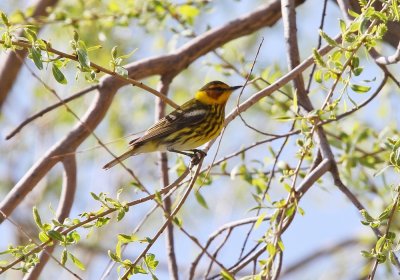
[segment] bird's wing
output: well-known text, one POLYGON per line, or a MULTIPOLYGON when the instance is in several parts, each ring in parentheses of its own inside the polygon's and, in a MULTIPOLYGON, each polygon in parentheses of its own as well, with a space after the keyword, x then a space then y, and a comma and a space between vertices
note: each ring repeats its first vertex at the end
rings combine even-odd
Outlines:
POLYGON ((164 136, 190 125, 190 126, 195 125, 203 121, 209 111, 196 100, 190 100, 179 108, 175 110, 160 120, 148 129, 145 134, 141 137, 133 140, 128 144, 133 145, 140 142, 151 140, 155 138, 164 136))

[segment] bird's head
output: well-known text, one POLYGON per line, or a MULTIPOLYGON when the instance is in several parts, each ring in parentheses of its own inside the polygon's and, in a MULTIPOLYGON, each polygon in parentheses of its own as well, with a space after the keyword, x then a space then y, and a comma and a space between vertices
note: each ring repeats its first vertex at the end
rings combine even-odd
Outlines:
POLYGON ((228 85, 220 81, 213 81, 208 83, 204 86, 198 91, 197 92, 195 96, 195 99, 205 104, 210 105, 225 105, 232 92, 237 89, 243 87, 241 86, 237 86, 231 87, 228 85))

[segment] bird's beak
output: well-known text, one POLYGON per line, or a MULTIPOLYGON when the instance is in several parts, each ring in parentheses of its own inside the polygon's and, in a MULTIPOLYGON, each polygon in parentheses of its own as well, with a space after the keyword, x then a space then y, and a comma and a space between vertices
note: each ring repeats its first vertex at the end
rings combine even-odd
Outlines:
POLYGON ((234 87, 230 87, 230 90, 234 91, 234 90, 244 87, 242 86, 232 86, 234 87))

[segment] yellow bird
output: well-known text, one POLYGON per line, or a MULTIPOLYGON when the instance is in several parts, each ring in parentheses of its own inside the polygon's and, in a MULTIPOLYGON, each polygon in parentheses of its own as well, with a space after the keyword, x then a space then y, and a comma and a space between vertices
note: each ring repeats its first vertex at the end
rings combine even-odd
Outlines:
POLYGON ((205 155, 203 151, 195 149, 217 137, 220 133, 223 127, 225 116, 225 105, 232 92, 243 86, 230 86, 220 81, 212 81, 196 92, 195 97, 184 104, 160 120, 148 129, 143 136, 131 141, 129 150, 120 156, 106 164, 103 168, 108 169, 131 156, 143 153, 158 151, 166 152, 164 151, 174 152, 186 155, 192 158, 196 157, 200 154, 205 155))

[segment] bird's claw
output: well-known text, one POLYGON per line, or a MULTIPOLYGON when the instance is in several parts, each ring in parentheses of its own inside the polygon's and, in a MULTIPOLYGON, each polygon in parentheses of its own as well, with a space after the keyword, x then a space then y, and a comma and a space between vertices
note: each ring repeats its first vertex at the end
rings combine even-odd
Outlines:
POLYGON ((193 166, 198 165, 203 158, 207 155, 207 153, 201 150, 195 149, 190 151, 194 152, 193 153, 192 157, 191 155, 191 160, 190 165, 193 166))

